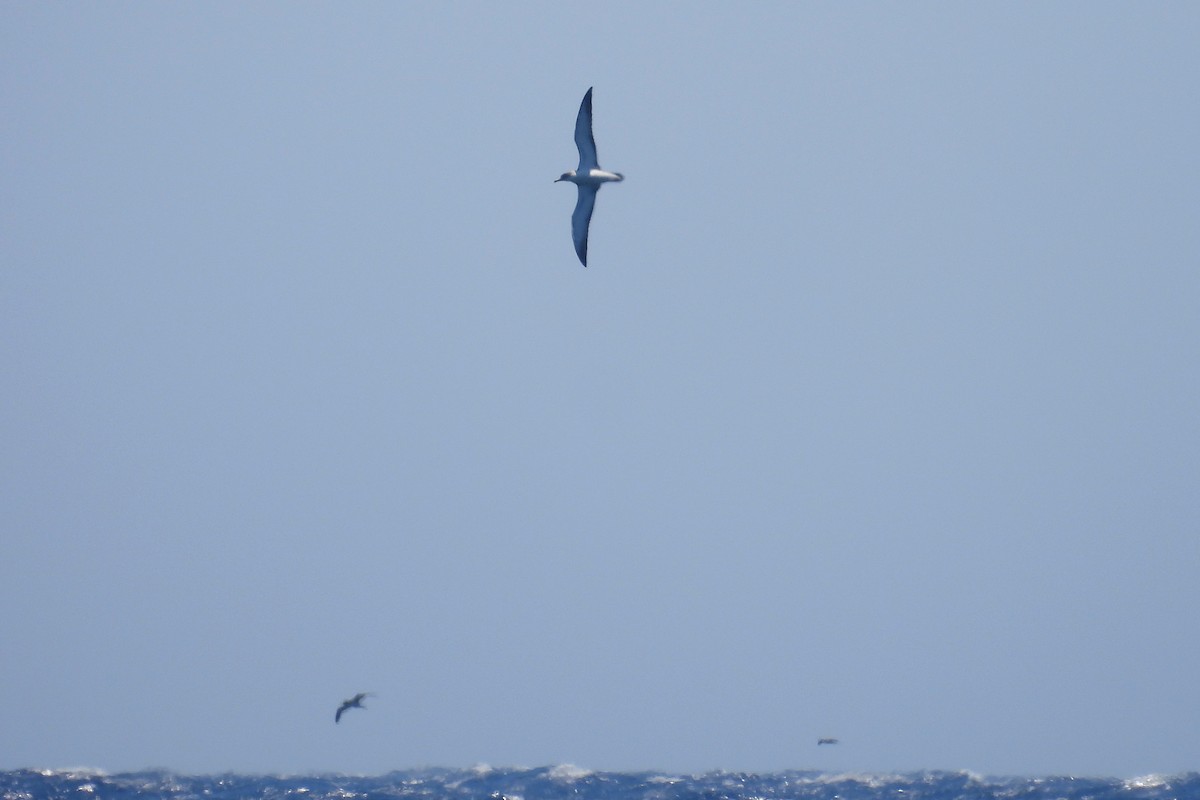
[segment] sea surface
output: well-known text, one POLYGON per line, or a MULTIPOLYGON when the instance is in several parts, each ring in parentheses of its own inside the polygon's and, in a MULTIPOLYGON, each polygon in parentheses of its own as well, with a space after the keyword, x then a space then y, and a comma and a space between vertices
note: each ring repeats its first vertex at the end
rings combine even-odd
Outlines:
POLYGON ((299 798, 303 800, 330 798, 410 798, 414 800, 783 800, 812 798, 818 800, 932 800, 1010 798, 1017 800, 1104 800, 1108 798, 1200 799, 1200 773, 1121 779, 1058 777, 986 777, 964 772, 922 772, 898 774, 839 774, 804 771, 757 774, 716 772, 694 775, 594 772, 567 765, 532 769, 502 769, 480 766, 469 769, 423 769, 368 776, 328 774, 298 775, 185 775, 162 771, 108 774, 90 770, 19 770, 0 772, 0 799, 9 800, 120 798, 176 798, 180 800, 232 800, 236 798, 299 798))

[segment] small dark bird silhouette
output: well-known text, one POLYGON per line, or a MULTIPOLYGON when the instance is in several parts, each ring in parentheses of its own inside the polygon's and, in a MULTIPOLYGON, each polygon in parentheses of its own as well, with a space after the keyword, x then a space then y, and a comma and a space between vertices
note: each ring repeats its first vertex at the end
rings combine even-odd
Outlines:
POLYGON ((835 738, 819 738, 817 742, 818 746, 823 745, 834 745, 839 743, 839 740, 835 738))
POLYGON ((575 128, 575 140, 579 156, 578 168, 562 174, 555 182, 566 181, 574 183, 578 186, 577 201, 572 217, 572 239, 581 265, 587 267, 587 256, 589 227, 598 190, 605 182, 621 182, 624 178, 622 174, 604 170, 599 167, 592 126, 592 88, 588 89, 580 105, 575 128))
POLYGON ((350 699, 344 700, 338 709, 335 715, 335 724, 340 722, 340 718, 345 711, 351 708, 361 708, 365 710, 366 707, 362 704, 364 698, 372 695, 372 693, 359 693, 350 699))

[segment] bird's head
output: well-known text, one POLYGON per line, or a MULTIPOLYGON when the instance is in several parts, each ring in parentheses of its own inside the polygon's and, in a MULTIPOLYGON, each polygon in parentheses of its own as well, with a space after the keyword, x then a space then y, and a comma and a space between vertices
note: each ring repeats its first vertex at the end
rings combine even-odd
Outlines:
POLYGON ((577 175, 576 170, 572 170, 562 174, 559 179, 557 179, 553 182, 568 181, 577 175))

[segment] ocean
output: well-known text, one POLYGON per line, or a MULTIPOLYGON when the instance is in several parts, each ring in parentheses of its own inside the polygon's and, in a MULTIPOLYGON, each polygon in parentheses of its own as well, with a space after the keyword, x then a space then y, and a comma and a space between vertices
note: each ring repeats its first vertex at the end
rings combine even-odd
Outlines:
POLYGON ((1020 800, 1104 800, 1111 798, 1200 800, 1200 773, 1120 779, 1059 776, 1036 777, 987 777, 965 772, 920 772, 900 774, 841 774, 801 771, 756 774, 716 772, 695 775, 595 772, 565 765, 532 769, 503 769, 480 766, 468 769, 427 769, 392 772, 375 776, 327 774, 299 775, 184 775, 161 771, 108 774, 91 770, 14 770, 0 773, 0 800, 91 800, 95 798, 174 798, 178 800, 233 800, 237 798, 299 798, 303 800, 396 798, 416 800, 793 800, 983 800, 993 798, 1020 800))

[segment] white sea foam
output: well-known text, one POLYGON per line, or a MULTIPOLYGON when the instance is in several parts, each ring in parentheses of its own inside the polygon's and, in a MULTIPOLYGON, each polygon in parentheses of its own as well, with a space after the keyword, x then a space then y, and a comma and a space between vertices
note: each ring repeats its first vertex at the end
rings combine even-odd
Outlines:
POLYGON ((58 768, 37 770, 38 773, 46 777, 57 776, 72 778, 87 778, 91 777, 100 778, 107 777, 108 773, 102 769, 93 767, 79 766, 80 767, 58 768))
POLYGON ((647 783, 654 784, 673 784, 681 782, 685 780, 683 777, 663 774, 661 775, 652 775, 647 778, 647 783))
POLYGON ((1150 774, 1123 781, 1124 788, 1128 790, 1161 788, 1169 786, 1168 776, 1156 774, 1150 774))
POLYGON ((814 783, 831 784, 846 782, 861 784, 871 789, 879 789, 892 784, 909 780, 905 776, 898 774, 874 773, 834 773, 817 775, 810 780, 814 783))
POLYGON ((562 764, 551 768, 548 772, 549 777, 557 780, 572 781, 588 777, 593 774, 592 770, 585 769, 572 764, 562 764))

